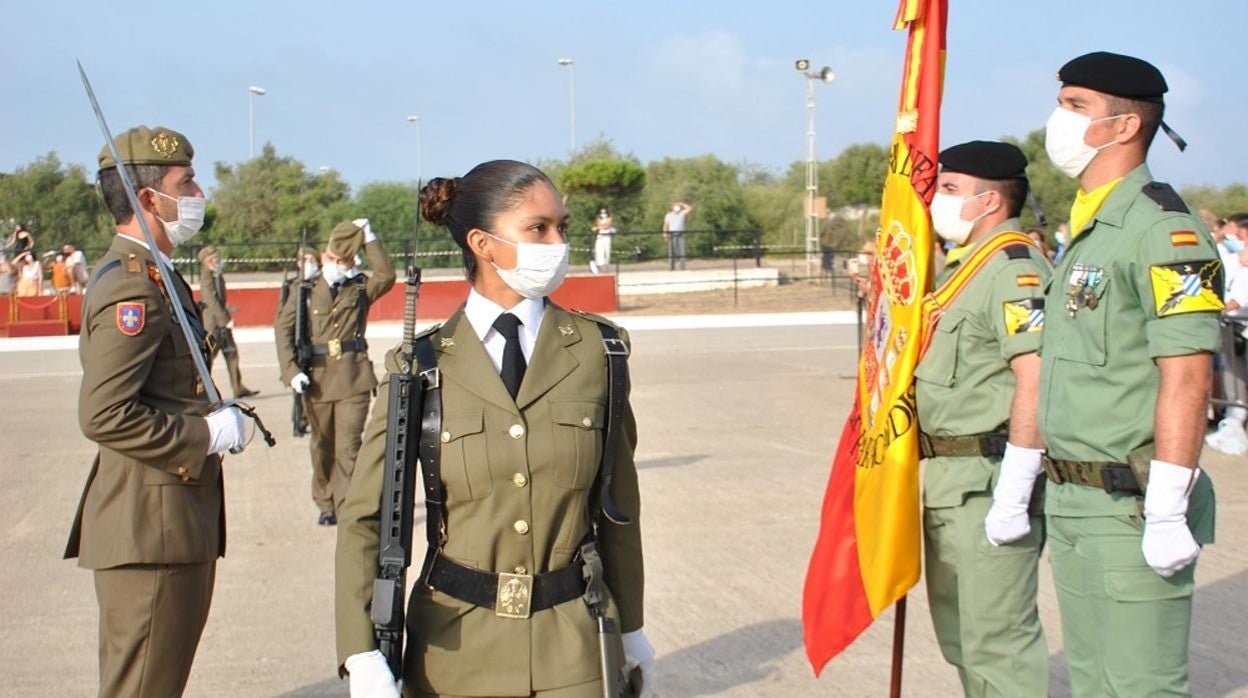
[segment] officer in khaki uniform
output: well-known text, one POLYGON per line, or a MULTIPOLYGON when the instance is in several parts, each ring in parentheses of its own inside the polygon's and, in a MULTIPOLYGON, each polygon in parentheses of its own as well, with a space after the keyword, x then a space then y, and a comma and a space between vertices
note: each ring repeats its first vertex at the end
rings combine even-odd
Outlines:
POLYGON ((80 352, 83 375, 78 416, 84 435, 99 445, 72 527, 64 556, 93 571, 100 612, 100 696, 170 696, 182 694, 209 610, 215 575, 215 560, 226 550, 221 453, 243 446, 243 416, 234 406, 212 411, 191 355, 204 350, 205 332, 189 287, 179 274, 173 280, 174 298, 163 287, 154 254, 167 258, 176 245, 188 240, 202 225, 203 197, 192 168, 193 149, 184 135, 168 129, 138 127, 117 135, 116 143, 158 250, 149 249, 123 188, 113 156, 107 147, 100 153, 98 182, 118 229, 108 252, 100 259, 84 300, 80 352), (173 317, 173 302, 181 305, 198 341, 189 346, 173 317))
MULTIPOLYGON (((1018 216, 1028 196, 1025 155, 1014 145, 974 140, 947 149, 940 154, 941 169, 931 210, 935 232, 955 244, 927 304, 936 326, 925 329, 930 342, 916 369, 916 396, 925 466, 923 497, 927 589, 934 628, 945 660, 956 667, 966 696, 1048 696, 1048 655, 1036 605, 1038 561, 1044 538, 1038 507, 1029 519, 1030 533, 1010 545, 993 546, 985 536, 984 519, 993 502, 993 487, 1000 471, 1020 459, 1039 462, 1036 391, 1041 363, 1037 355, 1045 315, 1042 288, 1052 270, 1042 252, 1022 234, 1018 216)), ((1033 497, 1029 487, 1017 503, 1025 514, 1033 497)))
MULTIPOLYGON (((405 696, 540 696, 544 698, 599 698, 602 694, 597 628, 585 602, 579 547, 591 538, 590 509, 604 446, 608 396, 606 359, 601 318, 566 311, 543 297, 560 284, 567 270, 566 212, 551 182, 536 168, 510 160, 481 164, 462 179, 433 179, 422 191, 422 214, 434 224, 447 225, 464 252, 471 291, 465 305, 444 325, 427 331, 441 375, 441 479, 445 487, 445 542, 432 556, 429 576, 416 582, 408 607, 402 690, 405 696), (536 590, 527 617, 505 617, 493 603, 501 573, 534 579, 534 589, 550 578, 572 579, 557 586, 567 593, 542 606, 536 590), (482 589, 490 597, 486 605, 469 599, 482 589), (453 583, 452 576, 477 580, 472 586, 453 583)), ((350 673, 351 698, 397 696, 393 675, 379 652, 368 610, 378 569, 379 517, 387 420, 387 383, 383 383, 337 532, 337 645, 340 670, 350 673)), ((637 665, 648 678, 654 654, 642 631, 644 574, 639 522, 640 500, 633 454, 637 431, 625 392, 610 495, 630 524, 600 523, 595 543, 604 563, 610 618, 618 619, 626 670, 637 665)), ((392 351, 386 362, 388 371, 403 370, 392 351)), ((408 574, 418 575, 419 561, 408 574)))
POLYGON ((210 367, 219 352, 224 355, 234 396, 239 399, 255 395, 259 392, 243 386, 239 366, 238 349, 232 331, 234 325, 229 308, 226 304, 227 296, 221 257, 216 247, 209 245, 199 250, 198 259, 201 264, 200 290, 205 328, 209 336, 215 339, 211 343, 210 367))
POLYGON ((332 231, 322 258, 321 273, 312 284, 305 309, 309 345, 303 349, 309 354, 307 372, 299 369, 295 327, 295 302, 287 302, 278 313, 276 328, 277 350, 283 380, 297 393, 306 395, 306 414, 311 428, 312 496, 320 511, 318 524, 334 525, 351 479, 373 390, 378 385, 365 338, 368 308, 394 285, 396 274, 380 240, 375 236, 367 219, 340 222, 332 231), (362 247, 373 272, 367 275, 359 271, 354 258, 362 247))
POLYGON ((1060 69, 1058 104, 1046 127, 1046 149, 1057 168, 1080 182, 1080 189, 1070 217, 1073 239, 1046 293, 1048 316, 1043 339, 1039 418, 1048 449, 1044 464, 1048 479, 1045 512, 1072 691, 1075 697, 1188 695, 1187 656, 1195 562, 1202 545, 1213 540, 1213 492, 1208 477, 1197 468, 1211 376, 1211 354, 1218 346, 1221 276, 1219 259, 1208 232, 1169 185, 1155 182, 1144 160, 1158 127, 1181 143, 1163 123, 1165 80, 1155 67, 1137 58, 1097 52, 1074 59, 1060 69))
MULTIPOLYGON (((298 298, 301 284, 315 279, 320 274, 320 256, 318 251, 310 247, 299 247, 297 257, 298 274, 292 278, 284 280, 279 296, 279 301, 274 320, 275 328, 286 304, 294 302, 298 298)), ((309 431, 305 403, 305 395, 292 391, 293 400, 292 405, 292 433, 295 438, 306 436, 309 431)))

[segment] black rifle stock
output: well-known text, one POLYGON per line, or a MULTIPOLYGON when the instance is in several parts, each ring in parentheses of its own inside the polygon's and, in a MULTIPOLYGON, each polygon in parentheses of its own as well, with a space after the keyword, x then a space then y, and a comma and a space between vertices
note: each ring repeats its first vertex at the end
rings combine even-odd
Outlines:
POLYGON ((401 677, 405 610, 406 571, 411 563, 415 476, 419 453, 420 422, 423 414, 424 386, 418 372, 414 340, 421 271, 414 264, 407 269, 402 353, 399 365, 406 369, 392 372, 388 376, 387 426, 383 485, 379 526, 379 572, 374 582, 371 616, 379 649, 386 659, 394 677, 401 677))
MULTIPOLYGON (((283 285, 284 291, 294 290, 296 303, 295 316, 295 350, 296 363, 300 371, 306 374, 310 353, 306 313, 309 282, 304 278, 302 249, 306 246, 306 226, 301 233, 301 240, 295 256, 295 272, 294 283, 283 285)), ((304 410, 303 396, 293 391, 292 417, 293 435, 301 436, 307 433, 307 420, 304 410)), ((286 302, 284 297, 281 302, 286 302)))

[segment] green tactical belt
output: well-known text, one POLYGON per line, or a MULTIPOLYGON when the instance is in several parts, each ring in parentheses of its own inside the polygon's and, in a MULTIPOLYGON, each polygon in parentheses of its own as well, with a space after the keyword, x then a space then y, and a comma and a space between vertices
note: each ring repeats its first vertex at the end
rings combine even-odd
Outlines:
POLYGON ((1147 482, 1147 460, 1142 463, 1142 472, 1138 474, 1131 464, 1123 463, 1095 461, 1080 461, 1052 459, 1045 454, 1042 458, 1042 464, 1049 479, 1056 484, 1070 483, 1103 490, 1108 494, 1119 492, 1142 497, 1144 490, 1139 482, 1147 482))
POLYGON ((981 456, 999 458, 1004 454, 1008 436, 1004 431, 969 435, 948 437, 920 433, 920 450, 923 458, 940 457, 970 457, 981 456))

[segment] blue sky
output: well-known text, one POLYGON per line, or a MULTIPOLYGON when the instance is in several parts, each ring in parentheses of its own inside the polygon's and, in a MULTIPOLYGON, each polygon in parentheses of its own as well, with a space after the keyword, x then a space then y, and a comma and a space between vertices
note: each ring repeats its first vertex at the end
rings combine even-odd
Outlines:
MULTIPOLYGON (((52 149, 66 161, 93 165, 101 140, 76 74, 74 58, 83 60, 114 130, 140 123, 167 125, 185 132, 195 145, 202 182, 212 185, 212 161, 243 161, 248 155, 248 85, 262 85, 269 94, 256 99, 256 136, 315 169, 329 165, 355 187, 372 180, 416 179, 416 129, 404 117, 420 114, 424 177, 460 175, 477 162, 502 157, 530 160, 566 156, 569 138, 568 71, 555 63, 563 55, 575 59, 577 142, 601 135, 645 161, 710 153, 730 162, 749 161, 778 169, 805 157, 803 85, 791 62, 800 56, 835 69, 836 81, 818 88, 818 153, 831 158, 849 143, 887 141, 897 98, 905 33, 890 31, 894 0, 729 2, 696 1, 418 2, 217 2, 132 4, 124 14, 111 3, 0 0, 0 23, 10 29, 0 47, 0 171, 9 171, 52 149)), ((1243 120, 1248 114, 1248 78, 1242 48, 1248 28, 1248 0, 1021 1, 951 0, 942 142, 1019 135, 1043 125, 1055 102, 1055 70, 1072 56, 1100 49, 1140 55, 1161 67, 1171 86, 1166 120, 1192 144, 1182 156, 1160 135, 1151 156, 1155 176, 1182 185, 1247 181, 1243 120)))

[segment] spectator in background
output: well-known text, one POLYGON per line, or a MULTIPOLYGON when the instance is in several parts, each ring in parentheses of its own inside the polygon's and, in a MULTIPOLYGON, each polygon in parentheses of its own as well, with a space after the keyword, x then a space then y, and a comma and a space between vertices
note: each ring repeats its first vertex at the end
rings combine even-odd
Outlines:
POLYGON ((1058 227, 1054 234, 1055 239, 1057 246, 1054 252, 1052 260, 1055 264, 1060 261, 1071 241, 1068 223, 1063 221, 1058 227))
POLYGON ((1226 311, 1223 317, 1224 329, 1226 324, 1230 324, 1231 332, 1222 332, 1222 343, 1220 349, 1220 377, 1224 399, 1237 404, 1228 405, 1216 431, 1205 436, 1205 443, 1210 447, 1226 454, 1239 455, 1248 453, 1248 435, 1245 431, 1245 421, 1248 417, 1248 410, 1241 405, 1248 404, 1248 358, 1245 354, 1245 340, 1241 334, 1248 325, 1248 273, 1248 250, 1241 246, 1234 275, 1226 277, 1225 298, 1226 311))
POLYGON ((85 293, 86 287, 89 277, 85 254, 81 251, 76 249, 73 244, 67 243, 62 246, 62 253, 65 257, 65 264, 72 283, 73 293, 85 293))
POLYGON ((34 246, 33 237, 22 225, 19 224, 15 227, 13 235, 5 246, 13 256, 15 261, 18 256, 25 252, 32 251, 34 246))
POLYGON ((1240 254, 1248 240, 1248 213, 1236 213, 1220 221, 1220 225, 1215 232, 1212 228, 1211 233, 1216 244, 1220 258, 1223 264, 1224 279, 1226 283, 1224 290, 1224 297, 1230 298, 1225 293, 1229 290, 1230 282, 1242 266, 1240 259, 1240 254))
POLYGON ((41 295, 43 287, 43 270, 41 264, 36 260, 31 252, 27 250, 19 255, 16 260, 17 281, 15 295, 19 297, 32 297, 41 295))
POLYGON ((669 268, 675 271, 677 259, 682 270, 686 269, 686 243, 685 234, 687 218, 693 207, 686 202, 678 201, 672 204, 672 208, 663 218, 663 231, 664 239, 668 246, 669 258, 669 268))
POLYGON ((73 283, 66 264, 66 256, 62 253, 57 253, 49 252, 45 257, 55 254, 51 263, 51 283, 52 291, 56 294, 67 294, 71 291, 73 283))
POLYGON ((0 253, 0 296, 9 296, 14 294, 16 289, 16 269, 14 263, 9 259, 8 255, 0 253))
POLYGON ((594 259, 590 262, 591 271, 596 274, 606 270, 610 263, 612 241, 612 237, 616 232, 612 217, 605 205, 600 210, 593 226, 596 236, 594 244, 594 259))
POLYGON ((1049 261, 1053 261, 1054 257, 1054 253, 1049 246, 1047 240, 1045 233, 1041 228, 1031 228, 1024 233, 1033 240, 1049 261))

